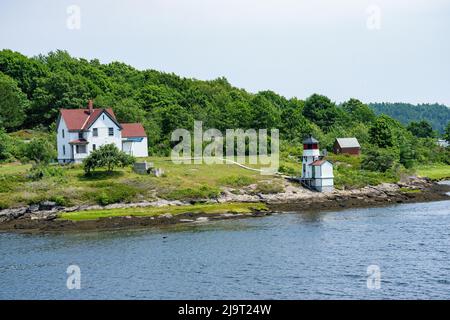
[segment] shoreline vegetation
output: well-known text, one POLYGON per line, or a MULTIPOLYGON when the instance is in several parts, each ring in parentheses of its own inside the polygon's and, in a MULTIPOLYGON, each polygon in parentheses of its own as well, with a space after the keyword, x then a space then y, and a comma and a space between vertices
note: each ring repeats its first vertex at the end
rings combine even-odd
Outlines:
MULTIPOLYGON (((437 139, 450 140, 450 124, 442 112, 448 107, 435 105, 417 105, 416 115, 411 117, 402 111, 402 123, 384 112, 376 113, 369 105, 353 97, 339 104, 318 93, 302 98, 287 98, 269 90, 252 93, 232 85, 225 77, 204 81, 151 70, 139 70, 119 62, 103 64, 99 61, 72 57, 68 52, 59 50, 30 58, 6 48, 0 51, 0 96, 4 97, 0 106, 0 227, 4 229, 74 230, 84 225, 91 229, 166 221, 220 218, 234 214, 240 216, 269 214, 276 211, 275 204, 297 203, 300 211, 304 208, 325 209, 410 201, 430 201, 446 197, 435 183, 421 177, 437 180, 450 177, 450 148, 437 139), (98 156, 85 161, 84 165, 56 166, 57 146, 57 121, 59 109, 84 109, 88 100, 93 100, 96 108, 111 108, 120 123, 142 123, 148 138, 148 158, 138 160, 151 162, 164 173, 159 176, 135 174, 128 165, 134 158, 125 159, 115 152, 96 150, 98 156), (198 165, 194 164, 177 165, 168 158, 174 150, 173 132, 182 128, 192 133, 194 121, 201 121, 203 130, 215 129, 222 134, 229 129, 256 130, 279 129, 279 176, 265 176, 253 171, 264 167, 253 164, 250 171, 233 164, 198 165), (320 150, 333 165, 335 193, 321 194, 307 190, 291 179, 283 177, 300 177, 304 138, 312 135, 320 142, 320 150), (356 137, 361 147, 361 156, 335 155, 334 141, 343 137, 356 137)), ((399 111, 407 107, 394 104, 377 106, 399 119, 399 111)), ((206 139, 202 147, 209 148, 206 139)), ((245 142, 245 148, 250 148, 250 142, 245 142)), ((268 151, 272 154, 272 142, 268 151)))
MULTIPOLYGON (((277 177, 265 177, 246 170, 244 175, 225 179, 219 175, 214 178, 229 186, 222 186, 219 193, 212 196, 194 199, 184 198, 183 200, 155 198, 150 201, 108 203, 103 205, 99 204, 82 204, 70 206, 64 206, 48 200, 23 206, 0 211, 0 231, 31 232, 54 232, 108 230, 131 228, 139 228, 170 225, 185 223, 200 223, 205 221, 265 216, 281 212, 305 212, 333 210, 351 208, 381 206, 392 204, 446 200, 450 199, 450 186, 438 184, 430 179, 412 176, 403 178, 401 182, 387 182, 374 186, 369 185, 359 188, 335 190, 331 193, 321 193, 308 190, 291 181, 277 177)), ((439 168, 435 167, 425 168, 423 172, 433 171, 437 178, 444 178, 444 176, 437 177, 436 172, 439 168)), ((158 179, 141 175, 141 179, 158 179)), ((201 193, 195 196, 205 196, 201 193)), ((117 175, 113 179, 118 180, 117 175)))

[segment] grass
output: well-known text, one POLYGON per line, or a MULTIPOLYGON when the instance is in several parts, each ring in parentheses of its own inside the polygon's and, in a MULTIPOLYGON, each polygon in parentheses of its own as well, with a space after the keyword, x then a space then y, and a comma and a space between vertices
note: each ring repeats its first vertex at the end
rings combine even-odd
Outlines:
POLYGON ((419 189, 415 189, 403 188, 398 189, 402 192, 407 193, 418 193, 423 192, 419 189))
POLYGON ((8 163, 6 164, 0 164, 0 175, 4 175, 21 174, 25 173, 32 167, 31 164, 12 163, 8 163))
POLYGON ((80 211, 61 214, 59 218, 62 219, 75 221, 92 220, 103 218, 129 216, 146 217, 157 216, 168 213, 173 215, 177 215, 185 213, 206 214, 236 213, 247 214, 256 211, 263 211, 267 210, 266 205, 261 203, 225 203, 221 204, 197 204, 189 206, 178 206, 156 207, 135 208, 119 209, 102 210, 80 211))
POLYGON ((145 160, 153 162, 156 167, 164 169, 166 176, 158 178, 148 175, 140 175, 133 172, 131 168, 119 168, 110 174, 100 169, 87 178, 81 165, 69 165, 61 167, 63 172, 61 177, 48 177, 35 181, 27 177, 31 165, 24 165, 19 163, 0 165, 0 177, 4 177, 2 181, 4 182, 0 188, 0 208, 4 208, 27 205, 46 200, 56 201, 61 204, 72 205, 99 204, 103 205, 120 202, 136 202, 144 200, 150 201, 160 198, 171 200, 194 200, 217 197, 221 193, 223 188, 228 186, 239 187, 268 180, 279 179, 272 176, 265 176, 257 172, 245 169, 232 164, 217 164, 211 165, 189 164, 182 164, 178 165, 171 162, 170 158, 150 157, 145 160))
POLYGON ((418 166, 416 169, 417 174, 421 177, 427 177, 434 180, 439 180, 443 179, 450 178, 450 165, 442 164, 434 164, 432 165, 426 165, 418 166))
MULTIPOLYGON (((118 169, 109 174, 101 170, 94 172, 92 176, 86 177, 81 165, 69 165, 61 167, 62 176, 47 176, 40 180, 34 181, 27 176, 31 164, 11 163, 0 165, 0 209, 27 205, 47 200, 54 201, 61 205, 86 205, 99 204, 103 205, 120 202, 138 202, 143 200, 152 201, 158 198, 177 200, 195 201, 206 198, 215 198, 226 188, 232 188, 234 193, 249 185, 256 185, 256 193, 274 193, 283 191, 282 178, 277 176, 268 176, 230 164, 215 164, 211 165, 191 164, 173 164, 169 158, 157 157, 148 157, 147 161, 153 162, 156 167, 161 168, 165 171, 165 176, 158 178, 148 175, 138 175, 129 168, 118 169)), ((338 156, 330 154, 327 158, 334 163, 335 186, 337 189, 362 187, 368 185, 375 185, 385 182, 396 182, 399 178, 398 174, 391 172, 381 173, 360 170, 360 157, 340 155, 338 156)), ((439 179, 450 177, 450 165, 433 165, 417 167, 417 173, 421 176, 427 176, 433 179, 439 179)), ((296 158, 286 157, 280 160, 281 169, 289 175, 299 176, 301 172, 301 165, 296 158)))

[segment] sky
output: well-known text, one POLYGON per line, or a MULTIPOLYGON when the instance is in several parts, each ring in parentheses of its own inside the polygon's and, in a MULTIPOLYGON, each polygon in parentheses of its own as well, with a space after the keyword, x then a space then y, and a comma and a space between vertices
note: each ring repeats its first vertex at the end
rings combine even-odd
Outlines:
POLYGON ((103 63, 121 61, 140 69, 153 69, 204 80, 226 77, 231 84, 252 92, 272 90, 287 97, 305 98, 314 93, 324 94, 339 103, 353 97, 366 102, 442 103, 450 106, 450 0, 216 0, 0 0, 0 49, 8 48, 30 56, 47 53, 58 49, 66 50, 73 56, 91 59, 97 58, 103 63))

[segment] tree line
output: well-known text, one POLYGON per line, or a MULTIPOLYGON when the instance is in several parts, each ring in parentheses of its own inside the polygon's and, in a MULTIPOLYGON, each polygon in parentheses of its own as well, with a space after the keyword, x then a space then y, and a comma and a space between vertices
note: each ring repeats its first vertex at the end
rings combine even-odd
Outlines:
MULTIPOLYGON (((315 94, 305 99, 292 98, 288 99, 272 91, 253 93, 234 87, 223 77, 208 81, 202 81, 153 70, 139 70, 120 62, 101 64, 97 59, 89 60, 71 57, 66 51, 57 51, 29 58, 12 50, 1 50, 0 55, 0 132, 7 141, 6 133, 24 129, 55 130, 55 123, 60 108, 85 108, 88 99, 94 99, 95 107, 112 107, 120 122, 142 122, 149 138, 149 150, 151 155, 168 155, 172 146, 170 135, 175 128, 193 129, 194 120, 203 121, 203 128, 216 128, 220 130, 240 128, 244 129, 279 128, 282 150, 287 151, 293 148, 301 148, 302 139, 311 133, 320 140, 321 147, 331 150, 335 137, 357 137, 367 154, 381 157, 380 150, 391 155, 394 161, 408 167, 417 162, 449 162, 448 152, 437 147, 434 139, 441 135, 440 130, 450 139, 450 129, 448 124, 423 121, 414 121, 405 126, 404 114, 411 114, 402 106, 398 107, 399 113, 389 112, 385 110, 396 110, 397 105, 375 104, 368 105, 356 99, 339 104, 320 94, 315 94)), ((419 106, 433 114, 441 107, 429 106, 419 106)), ((6 157, 7 147, 0 147, 0 159, 6 157)))

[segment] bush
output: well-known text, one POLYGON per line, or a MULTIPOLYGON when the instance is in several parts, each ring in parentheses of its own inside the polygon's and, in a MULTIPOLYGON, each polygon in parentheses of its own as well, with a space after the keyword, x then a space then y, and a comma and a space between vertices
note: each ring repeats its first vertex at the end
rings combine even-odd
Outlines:
POLYGON ((373 148, 366 151, 365 155, 363 157, 361 164, 361 169, 372 171, 385 172, 393 167, 397 160, 397 156, 394 150, 388 149, 377 148, 373 148))
POLYGON ((105 183, 99 183, 95 184, 95 187, 100 189, 100 192, 94 196, 96 202, 101 205, 107 205, 115 203, 131 201, 138 192, 136 188, 123 184, 107 182, 105 183))
POLYGON ((56 149, 54 144, 52 144, 49 140, 42 137, 43 138, 37 138, 33 139, 28 143, 24 145, 23 153, 25 158, 31 161, 35 161, 38 164, 48 164, 55 159, 56 159, 57 155, 56 149))
POLYGON ((28 178, 34 181, 37 181, 42 179, 45 177, 52 177, 63 178, 65 175, 65 171, 61 168, 56 166, 52 166, 40 164, 37 164, 32 167, 27 175, 28 178))

